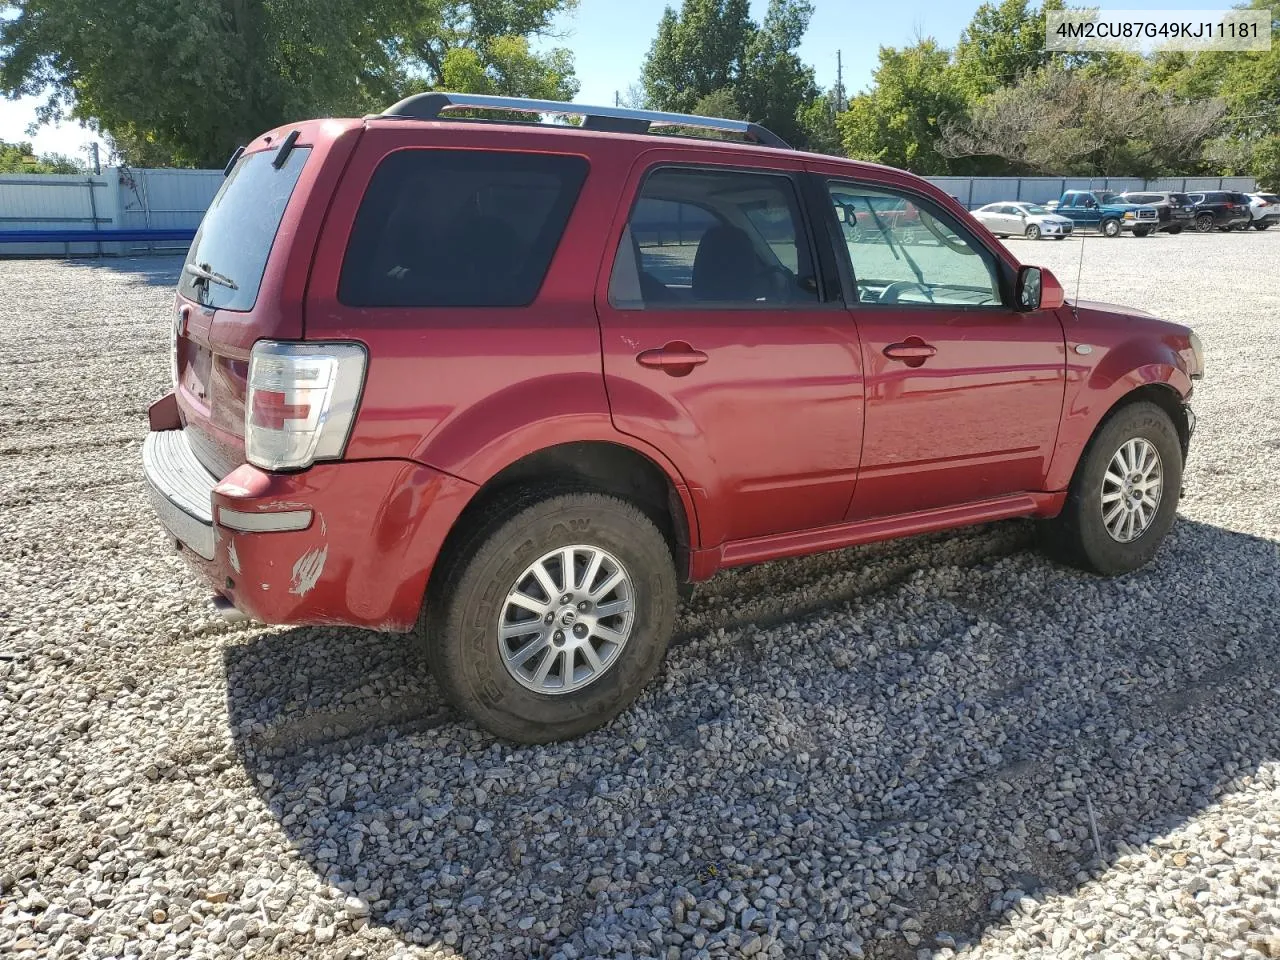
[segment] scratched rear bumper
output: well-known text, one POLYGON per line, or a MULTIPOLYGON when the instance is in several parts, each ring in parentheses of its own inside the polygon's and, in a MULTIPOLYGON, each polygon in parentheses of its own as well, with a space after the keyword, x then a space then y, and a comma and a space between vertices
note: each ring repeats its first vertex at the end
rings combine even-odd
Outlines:
MULTIPOLYGON (((270 473, 245 463, 209 488, 207 513, 164 493, 188 485, 175 477, 159 478, 144 456, 148 487, 159 518, 189 564, 219 594, 252 619, 271 624, 346 625, 389 631, 410 630, 417 620, 429 573, 447 532, 474 490, 472 485, 416 463, 400 460, 345 462, 317 465, 298 473, 270 473), (219 522, 224 510, 242 526, 245 515, 296 514, 309 511, 312 519, 306 529, 245 532, 219 522)), ((144 448, 156 449, 159 441, 149 438, 144 448)), ((203 478, 189 478, 189 483, 207 483, 203 478)))

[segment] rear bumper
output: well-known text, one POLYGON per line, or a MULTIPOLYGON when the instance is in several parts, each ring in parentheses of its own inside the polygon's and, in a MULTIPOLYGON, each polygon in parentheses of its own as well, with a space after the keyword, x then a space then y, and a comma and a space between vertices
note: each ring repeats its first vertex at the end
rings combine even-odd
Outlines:
POLYGON ((326 463, 295 474, 271 473, 245 463, 218 481, 193 456, 183 430, 152 431, 143 445, 143 463, 147 489, 159 520, 190 565, 208 582, 214 593, 251 619, 273 624, 344 625, 391 631, 410 630, 417 620, 431 567, 447 534, 474 490, 473 485, 413 462, 394 460, 326 463))

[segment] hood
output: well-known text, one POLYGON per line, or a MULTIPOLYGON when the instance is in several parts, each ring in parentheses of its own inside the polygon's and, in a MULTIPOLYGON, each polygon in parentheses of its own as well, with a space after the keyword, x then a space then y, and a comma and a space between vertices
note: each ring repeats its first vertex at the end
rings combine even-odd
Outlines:
POLYGON ((1041 214, 1029 215, 1028 219, 1033 221, 1042 222, 1052 222, 1064 224, 1068 224, 1073 222, 1069 218, 1059 214, 1053 213, 1041 214))
POLYGON ((1125 211, 1136 210, 1147 207, 1155 207, 1155 204, 1145 204, 1131 203, 1123 201, 1114 201, 1101 205, 1104 207, 1111 210, 1125 211))
POLYGON ((1156 315, 1142 309, 1127 305, 1116 304, 1108 302, 1087 300, 1073 300, 1066 298, 1078 310, 1109 314, 1120 318, 1127 317, 1135 317, 1154 320, 1159 319, 1156 315))

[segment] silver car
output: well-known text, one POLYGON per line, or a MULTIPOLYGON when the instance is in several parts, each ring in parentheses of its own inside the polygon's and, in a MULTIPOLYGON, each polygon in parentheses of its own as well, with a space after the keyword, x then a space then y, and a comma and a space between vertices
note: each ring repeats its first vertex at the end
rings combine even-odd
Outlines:
POLYGON ((1044 237, 1061 239, 1072 234, 1073 223, 1069 218, 1057 214, 1043 206, 1027 202, 1016 201, 992 203, 973 211, 973 215, 997 237, 1024 236, 1028 239, 1040 239, 1044 237))

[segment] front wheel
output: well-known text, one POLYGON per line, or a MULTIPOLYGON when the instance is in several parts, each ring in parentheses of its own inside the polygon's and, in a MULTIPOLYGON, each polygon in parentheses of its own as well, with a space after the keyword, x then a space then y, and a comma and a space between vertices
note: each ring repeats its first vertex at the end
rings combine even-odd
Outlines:
POLYGON ((672 632, 678 593, 669 544, 650 518, 629 502, 596 492, 532 495, 497 513, 458 545, 441 587, 432 591, 422 632, 430 667, 448 700, 492 733, 521 743, 542 743, 574 737, 604 725, 628 707, 658 670, 672 632))
POLYGON ((1147 228, 1137 228, 1133 230, 1133 236, 1141 238, 1148 236, 1150 234, 1151 230, 1147 228))
POLYGON ((1041 233, 1041 229, 1037 224, 1032 224, 1027 226, 1025 231, 1025 235, 1028 240, 1036 240, 1040 239, 1041 233))
POLYGON ((1151 560, 1174 521, 1182 484, 1183 452, 1178 434, 1168 414, 1156 405, 1142 400, 1124 407, 1106 422, 1086 448, 1061 515, 1049 523, 1046 531, 1051 550, 1065 560, 1090 572, 1112 576, 1134 571, 1151 560))
POLYGON ((1272 225, 1268 222, 1262 221, 1258 221, 1253 224, 1254 229, 1260 231, 1264 231, 1272 225))
POLYGON ((1172 227, 1167 231, 1170 235, 1177 235, 1181 233, 1183 229, 1183 226, 1178 226, 1172 227))
POLYGON ((1119 220, 1110 219, 1102 222, 1100 229, 1103 236, 1110 238, 1118 237, 1121 232, 1121 226, 1119 220))
POLYGON ((1197 216, 1195 220, 1195 227, 1198 232, 1205 233, 1209 232, 1213 229, 1214 223, 1213 215, 1210 213, 1202 213, 1197 216))

